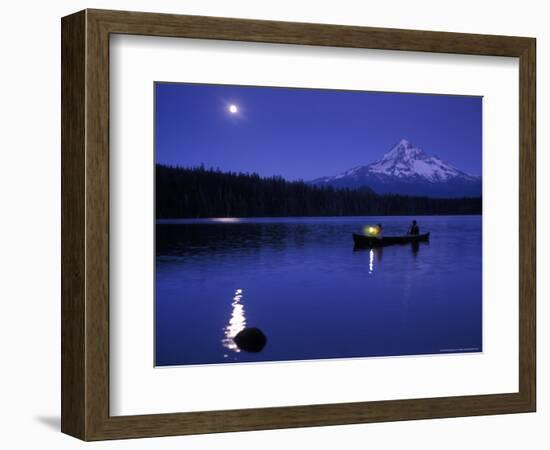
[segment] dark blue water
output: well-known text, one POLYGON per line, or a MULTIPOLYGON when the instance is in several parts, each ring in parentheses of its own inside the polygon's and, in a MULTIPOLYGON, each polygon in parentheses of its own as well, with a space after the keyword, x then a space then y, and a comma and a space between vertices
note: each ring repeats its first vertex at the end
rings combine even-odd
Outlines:
POLYGON ((361 230, 365 224, 383 223, 385 235, 404 234, 411 217, 381 217, 242 219, 237 221, 191 220, 156 222, 156 365, 174 365, 315 359, 470 352, 482 351, 482 239, 481 216, 417 217, 422 232, 431 231, 430 242, 416 246, 406 245, 354 251, 351 233, 361 230), (265 347, 258 354, 240 350, 232 338, 245 327, 258 327, 268 339, 265 347))

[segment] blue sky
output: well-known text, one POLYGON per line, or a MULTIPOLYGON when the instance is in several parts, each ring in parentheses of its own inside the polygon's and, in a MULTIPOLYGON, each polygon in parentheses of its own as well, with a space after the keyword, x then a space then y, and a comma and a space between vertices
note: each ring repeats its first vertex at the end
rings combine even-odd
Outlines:
POLYGON ((475 175, 481 175, 482 155, 482 97, 306 89, 302 89, 172 83, 155 83, 155 150, 157 163, 188 167, 203 164, 207 167, 217 167, 224 171, 256 172, 262 176, 279 175, 289 180, 308 180, 327 175, 334 175, 355 166, 368 164, 379 158, 401 139, 405 138, 429 154, 434 154, 460 169, 475 175), (229 111, 229 105, 235 105, 239 110, 234 114, 229 111))

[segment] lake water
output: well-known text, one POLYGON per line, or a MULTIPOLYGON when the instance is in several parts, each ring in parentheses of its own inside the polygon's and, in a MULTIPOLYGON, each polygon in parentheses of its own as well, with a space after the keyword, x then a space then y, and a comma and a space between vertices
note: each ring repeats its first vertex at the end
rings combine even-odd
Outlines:
POLYGON ((430 242, 415 247, 410 244, 370 250, 354 250, 351 233, 360 231, 365 225, 382 223, 385 235, 404 234, 412 217, 365 217, 174 220, 156 221, 156 276, 155 341, 157 366, 220 363, 431 354, 455 352, 480 352, 482 348, 482 216, 417 216, 421 232, 431 231, 430 242), (232 339, 241 329, 256 326, 268 339, 261 352, 248 352, 240 349, 232 339))

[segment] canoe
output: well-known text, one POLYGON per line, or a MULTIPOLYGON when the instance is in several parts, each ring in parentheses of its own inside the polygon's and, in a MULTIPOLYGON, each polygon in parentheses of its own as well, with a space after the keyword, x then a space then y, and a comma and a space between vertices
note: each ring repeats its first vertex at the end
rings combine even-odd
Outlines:
POLYGON ((391 236, 375 237, 354 233, 353 234, 353 239, 356 246, 361 247, 378 247, 391 245, 424 242, 429 241, 430 232, 416 235, 391 236))

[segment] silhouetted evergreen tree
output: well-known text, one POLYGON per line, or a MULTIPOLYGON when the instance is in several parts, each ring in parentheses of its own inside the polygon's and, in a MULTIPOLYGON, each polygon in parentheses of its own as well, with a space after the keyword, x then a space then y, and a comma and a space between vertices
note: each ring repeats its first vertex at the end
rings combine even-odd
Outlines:
POLYGON ((192 168, 185 168, 156 165, 156 218, 256 217, 327 216, 388 215, 445 215, 482 214, 482 197, 470 198, 452 198, 448 199, 394 195, 379 195, 367 187, 358 190, 338 189, 308 185, 302 181, 290 182, 278 177, 261 178, 258 174, 232 173, 222 172, 218 169, 207 169, 203 166, 192 168))

